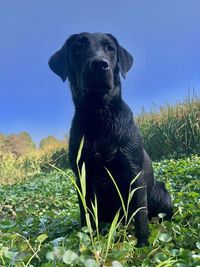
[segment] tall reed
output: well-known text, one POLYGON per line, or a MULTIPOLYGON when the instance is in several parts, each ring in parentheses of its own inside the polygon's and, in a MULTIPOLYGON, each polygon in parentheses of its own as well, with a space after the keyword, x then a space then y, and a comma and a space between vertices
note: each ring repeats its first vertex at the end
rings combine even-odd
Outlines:
POLYGON ((147 151, 150 155, 153 160, 159 160, 163 158, 170 157, 179 157, 185 155, 196 154, 200 154, 200 98, 197 94, 193 94, 188 96, 184 101, 175 105, 167 105, 164 107, 160 107, 160 109, 156 111, 147 112, 143 111, 136 119, 138 125, 142 133, 145 147, 147 151))

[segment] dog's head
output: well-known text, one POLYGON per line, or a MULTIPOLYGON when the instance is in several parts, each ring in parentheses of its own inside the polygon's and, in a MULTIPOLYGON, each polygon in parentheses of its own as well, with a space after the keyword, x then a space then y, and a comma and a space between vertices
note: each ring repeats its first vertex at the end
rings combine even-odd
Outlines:
MULTIPOLYGON (((124 78, 129 69, 131 68, 133 60, 132 56, 125 50, 111 34, 95 33, 81 33, 70 36, 60 50, 59 50, 50 58, 49 63, 50 68, 64 81, 68 78, 72 87, 72 91, 77 90, 85 94, 92 92, 96 92, 104 94, 108 93, 111 90, 113 90, 119 82, 119 71, 124 78)), ((77 91, 72 93, 78 93, 77 91)))

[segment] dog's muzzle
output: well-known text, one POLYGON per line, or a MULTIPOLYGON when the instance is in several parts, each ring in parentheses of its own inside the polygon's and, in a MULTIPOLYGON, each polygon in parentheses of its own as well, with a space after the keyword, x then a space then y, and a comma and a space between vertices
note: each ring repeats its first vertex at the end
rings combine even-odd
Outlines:
POLYGON ((104 58, 101 58, 95 57, 90 59, 89 59, 84 68, 82 74, 82 82, 84 86, 84 88, 86 88, 88 92, 99 92, 106 93, 112 88, 113 88, 114 83, 113 82, 113 73, 108 60, 104 58))

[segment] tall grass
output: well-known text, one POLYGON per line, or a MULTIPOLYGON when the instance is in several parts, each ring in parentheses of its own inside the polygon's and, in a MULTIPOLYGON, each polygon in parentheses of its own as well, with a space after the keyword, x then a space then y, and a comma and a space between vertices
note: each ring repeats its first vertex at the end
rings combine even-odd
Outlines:
POLYGON ((18 156, 10 152, 7 152, 0 149, 0 184, 13 184, 17 182, 24 181, 28 178, 40 173, 41 172, 49 172, 53 169, 49 166, 52 165, 56 166, 61 169, 65 169, 69 168, 69 164, 67 152, 67 147, 63 145, 64 146, 59 146, 52 149, 39 149, 20 156, 18 156))
POLYGON ((197 94, 193 94, 188 96, 182 103, 178 103, 174 106, 170 105, 163 107, 156 111, 147 112, 143 111, 136 119, 138 125, 142 133, 145 147, 147 151, 153 160, 159 160, 163 158, 170 157, 179 157, 184 155, 199 154, 200 152, 200 98, 197 94))

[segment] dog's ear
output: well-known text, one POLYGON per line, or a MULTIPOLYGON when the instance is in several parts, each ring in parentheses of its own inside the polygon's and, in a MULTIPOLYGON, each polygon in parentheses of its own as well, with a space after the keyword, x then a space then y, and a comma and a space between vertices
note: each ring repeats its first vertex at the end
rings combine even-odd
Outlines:
POLYGON ((119 45, 118 41, 117 40, 113 35, 109 34, 107 34, 115 43, 117 47, 118 59, 118 63, 119 69, 123 78, 125 79, 127 73, 131 67, 133 63, 133 58, 129 52, 126 49, 119 45))
POLYGON ((68 73, 67 59, 66 52, 66 43, 63 47, 54 54, 53 54, 49 60, 48 64, 52 71, 58 75, 64 82, 67 79, 68 73))
POLYGON ((122 46, 118 45, 118 61, 119 67, 121 74, 124 79, 126 78, 126 74, 132 66, 133 62, 133 58, 126 49, 125 50, 122 46))

